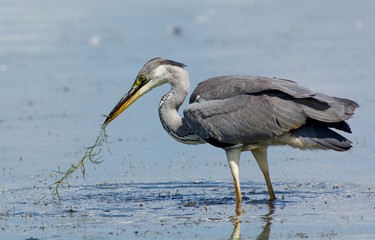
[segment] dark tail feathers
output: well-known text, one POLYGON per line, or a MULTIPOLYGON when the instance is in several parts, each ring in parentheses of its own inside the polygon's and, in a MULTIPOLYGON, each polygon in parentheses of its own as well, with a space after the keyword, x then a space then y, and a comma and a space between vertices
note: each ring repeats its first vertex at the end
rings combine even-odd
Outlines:
POLYGON ((349 150, 352 146, 350 141, 344 137, 332 130, 327 127, 319 126, 304 126, 294 131, 292 134, 304 143, 307 147, 312 148, 320 148, 331 149, 337 151, 345 151, 349 150))

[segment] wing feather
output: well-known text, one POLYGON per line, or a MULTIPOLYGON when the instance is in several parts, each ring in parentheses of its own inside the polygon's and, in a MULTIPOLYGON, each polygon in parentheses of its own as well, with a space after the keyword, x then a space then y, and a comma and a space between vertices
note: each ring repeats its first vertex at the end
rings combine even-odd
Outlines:
POLYGON ((281 135, 285 133, 299 128, 308 122, 312 122, 308 119, 313 119, 316 123, 346 131, 350 131, 349 127, 344 121, 352 116, 358 104, 351 100, 333 97, 314 92, 292 81, 274 78, 243 76, 224 76, 209 79, 199 84, 192 94, 188 106, 184 112, 185 119, 194 131, 204 139, 213 139, 218 142, 229 144, 255 144, 281 135))
POLYGON ((283 79, 275 78, 258 77, 248 76, 222 76, 218 77, 214 77, 200 83, 196 88, 192 94, 190 98, 189 103, 195 102, 197 98, 203 98, 207 100, 219 99, 223 99, 228 98, 242 94, 254 94, 272 90, 276 91, 283 92, 296 98, 304 98, 308 97, 313 96, 314 93, 310 90, 292 81, 283 79))
POLYGON ((255 96, 246 94, 224 99, 220 99, 196 102, 189 105, 184 112, 185 119, 198 135, 205 139, 213 138, 220 142, 227 143, 236 144, 240 143, 253 144, 272 138, 276 137, 286 132, 299 127, 305 123, 306 119, 306 115, 297 104, 273 97, 267 96, 255 96))

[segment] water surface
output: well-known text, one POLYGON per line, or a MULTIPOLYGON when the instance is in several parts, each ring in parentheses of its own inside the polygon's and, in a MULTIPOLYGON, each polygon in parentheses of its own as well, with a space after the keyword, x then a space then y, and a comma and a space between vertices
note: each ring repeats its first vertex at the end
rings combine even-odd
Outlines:
POLYGON ((375 3, 371 1, 233 1, 191 1, 184 3, 172 1, 145 2, 139 1, 12 1, 0 0, 0 133, 0 239, 82 239, 133 238, 226 239, 230 238, 257 239, 372 239, 375 235, 374 158, 374 126, 375 32, 373 27, 375 3), (157 111, 160 96, 170 89, 167 85, 153 91, 138 101, 107 128, 111 153, 102 151, 103 164, 87 166, 85 179, 78 173, 69 182, 71 186, 61 190, 61 200, 52 199, 50 185, 57 176, 54 170, 67 168, 81 157, 86 147, 92 144, 104 119, 101 114, 107 114, 128 89, 141 66, 156 55, 187 63, 192 88, 208 77, 227 74, 243 74, 281 77, 294 80, 316 91, 356 100, 361 106, 350 123, 354 134, 347 136, 353 141, 354 149, 344 153, 325 151, 301 151, 285 147, 269 148, 270 173, 279 200, 270 205, 263 177, 251 155, 244 153, 241 162, 241 177, 245 213, 239 218, 233 217, 235 203, 231 178, 223 151, 207 145, 187 146, 177 143, 166 134, 159 123, 157 111))

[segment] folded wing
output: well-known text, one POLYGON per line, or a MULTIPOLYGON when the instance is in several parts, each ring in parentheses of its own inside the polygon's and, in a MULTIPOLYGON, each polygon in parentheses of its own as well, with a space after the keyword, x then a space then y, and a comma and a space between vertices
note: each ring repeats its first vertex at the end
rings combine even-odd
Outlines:
POLYGON ((279 137, 286 133, 294 133, 293 137, 300 137, 299 134, 303 134, 303 139, 322 144, 314 140, 312 129, 319 129, 318 136, 326 136, 335 137, 337 133, 331 134, 325 133, 332 128, 350 132, 350 127, 345 121, 353 115, 358 104, 350 100, 328 96, 324 94, 314 92, 292 81, 274 78, 239 76, 225 76, 208 79, 197 86, 190 99, 190 103, 184 112, 185 119, 194 131, 208 142, 219 147, 227 147, 238 144, 258 144, 279 137))

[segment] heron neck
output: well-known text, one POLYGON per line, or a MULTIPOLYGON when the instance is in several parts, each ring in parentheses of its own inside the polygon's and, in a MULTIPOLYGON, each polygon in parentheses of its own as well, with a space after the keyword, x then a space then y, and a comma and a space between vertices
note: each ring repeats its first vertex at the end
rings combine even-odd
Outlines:
POLYGON ((171 86, 171 90, 166 94, 162 97, 159 106, 159 114, 160 120, 164 128, 168 133, 171 137, 180 142, 188 144, 197 144, 204 143, 204 140, 194 133, 194 132, 186 122, 180 115, 178 111, 180 107, 183 103, 186 98, 189 88, 189 84, 188 77, 186 76, 170 81, 171 86))
POLYGON ((181 97, 179 93, 176 94, 176 90, 172 87, 171 91, 170 91, 162 97, 159 106, 159 116, 165 130, 169 132, 170 131, 175 132, 184 125, 183 124, 182 119, 178 111, 179 109, 186 97, 186 95, 181 97), (177 99, 176 96, 180 96, 177 99))

